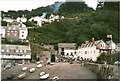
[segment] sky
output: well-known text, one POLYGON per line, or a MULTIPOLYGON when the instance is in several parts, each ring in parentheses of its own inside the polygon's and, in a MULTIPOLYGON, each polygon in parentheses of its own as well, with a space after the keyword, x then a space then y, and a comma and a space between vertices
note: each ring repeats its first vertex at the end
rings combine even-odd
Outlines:
MULTIPOLYGON (((74 1, 72 0, 0 0, 0 10, 7 12, 9 10, 16 10, 14 11, 23 10, 27 10, 32 11, 30 10, 35 9, 39 7, 44 6, 42 7, 50 5, 57 1, 74 1)), ((75 0, 78 1, 85 1, 85 2, 88 6, 93 8, 95 11, 97 4, 97 0, 75 0)))

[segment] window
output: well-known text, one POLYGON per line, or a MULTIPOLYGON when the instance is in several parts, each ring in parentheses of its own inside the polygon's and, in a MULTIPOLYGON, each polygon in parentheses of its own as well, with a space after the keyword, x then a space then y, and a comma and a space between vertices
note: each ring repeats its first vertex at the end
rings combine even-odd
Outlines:
POLYGON ((24 37, 24 35, 21 36, 24 37))
POLYGON ((17 36, 17 34, 14 35, 17 36))
POLYGON ((73 53, 76 54, 76 52, 73 53))
POLYGON ((1 34, 1 38, 3 35, 4 34, 1 34))
POLYGON ((24 32, 25 31, 21 32, 24 33, 24 32))
POLYGON ((17 54, 19 51, 20 50, 16 50, 17 54))
POLYGON ((10 33, 7 33, 7 35, 10 35, 10 33))
POLYGON ((66 54, 69 55, 69 53, 66 54))
POLYGON ((23 51, 26 53, 26 50, 23 51))
POLYGON ((4 52, 6 50, 3 49, 0 51, 4 52))
POLYGON ((13 30, 17 29, 15 28, 14 26, 13 30))
POLYGON ((23 52, 23 50, 20 50, 20 52, 23 52))
POLYGON ((85 51, 85 54, 87 54, 87 51, 85 51))
POLYGON ((9 50, 6 50, 6 52, 9 52, 9 50))

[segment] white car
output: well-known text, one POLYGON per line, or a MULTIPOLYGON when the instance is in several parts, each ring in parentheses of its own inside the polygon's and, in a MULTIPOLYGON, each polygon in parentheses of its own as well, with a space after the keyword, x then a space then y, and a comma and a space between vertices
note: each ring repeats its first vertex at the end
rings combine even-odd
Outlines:
POLYGON ((120 62, 118 61, 117 61, 113 63, 115 64, 113 65, 120 65, 120 62))
POLYGON ((32 68, 28 71, 31 73, 35 71, 37 69, 33 68, 32 68))
POLYGON ((27 67, 23 67, 22 70, 22 71, 26 71, 28 68, 27 67))
POLYGON ((36 68, 41 68, 42 66, 42 64, 40 64, 36 66, 38 67, 36 68))
POLYGON ((39 78, 42 80, 49 78, 49 74, 46 74, 42 76, 39 78))
POLYGON ((44 71, 40 73, 40 76, 42 76, 46 73, 44 71))

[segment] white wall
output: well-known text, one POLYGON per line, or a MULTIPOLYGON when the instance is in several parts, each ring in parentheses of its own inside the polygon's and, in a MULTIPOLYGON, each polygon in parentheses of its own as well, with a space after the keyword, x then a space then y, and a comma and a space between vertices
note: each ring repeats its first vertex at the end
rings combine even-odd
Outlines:
POLYGON ((1 55, 1 58, 4 59, 31 59, 31 54, 29 55, 25 55, 19 56, 13 55, 7 56, 9 55, 1 55))
POLYGON ((20 29, 19 32, 19 39, 23 39, 22 40, 27 38, 28 32, 27 28, 26 27, 24 31, 24 29, 20 29))
POLYGON ((100 55, 99 50, 96 49, 96 46, 91 46, 93 47, 80 48, 78 48, 77 55, 80 56, 81 59, 81 56, 84 60, 85 58, 90 60, 91 59, 94 61, 96 61, 98 56, 100 55), (86 51, 86 55, 85 53, 86 51))
POLYGON ((13 19, 7 18, 5 18, 2 20, 10 23, 11 23, 16 20, 13 19))
POLYGON ((1 37, 1 38, 5 38, 5 29, 1 27, 1 33, 0 31, 1 37))
POLYGON ((68 56, 72 54, 71 53, 74 55, 76 51, 77 50, 71 50, 73 49, 69 50, 64 50, 65 56, 66 56, 68 52, 68 56))

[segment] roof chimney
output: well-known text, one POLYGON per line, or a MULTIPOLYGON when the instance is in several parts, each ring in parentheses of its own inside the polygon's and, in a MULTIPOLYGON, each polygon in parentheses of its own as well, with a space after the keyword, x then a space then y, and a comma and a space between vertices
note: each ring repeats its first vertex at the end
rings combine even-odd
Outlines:
POLYGON ((90 42, 88 41, 86 41, 86 44, 90 42))
POLYGON ((94 43, 94 38, 92 38, 92 43, 94 43))

